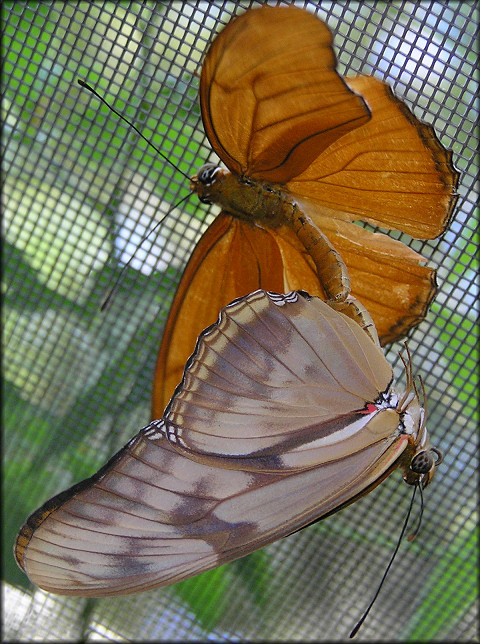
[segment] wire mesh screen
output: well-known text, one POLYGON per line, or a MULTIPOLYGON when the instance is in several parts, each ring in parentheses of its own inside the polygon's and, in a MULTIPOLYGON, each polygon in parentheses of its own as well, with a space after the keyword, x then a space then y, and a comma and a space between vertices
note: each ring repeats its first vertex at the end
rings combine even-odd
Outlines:
MULTIPOLYGON (((16 532, 29 513, 54 494, 94 472, 149 420, 152 377, 164 322, 183 269, 199 237, 218 211, 192 198, 175 207, 189 192, 188 182, 93 96, 76 85, 78 77, 95 86, 188 176, 213 155, 202 126, 198 102, 199 71, 206 47, 220 28, 255 2, 93 2, 3 3, 3 72, 4 398, 4 637, 8 640, 69 640, 345 640, 378 584, 405 518, 410 496, 398 471, 363 499, 327 519, 240 560, 167 588, 120 598, 90 599, 55 596, 31 587, 11 555, 16 532), (100 312, 101 300, 133 253, 134 257, 107 312, 100 312), (146 231, 161 218, 159 231, 138 247, 146 231)), ((478 13, 473 2, 367 2, 308 3, 332 29, 340 74, 365 73, 385 80, 421 120, 432 123, 444 147, 453 149, 455 166, 461 171, 457 209, 449 229, 441 238, 424 244, 401 237, 438 267, 439 291, 425 320, 408 335, 415 371, 422 374, 427 392, 431 440, 445 455, 427 494, 422 532, 413 543, 404 542, 383 592, 358 637, 365 640, 472 641, 477 638, 476 448, 477 402, 475 189, 478 109, 477 45, 478 13)), ((399 343, 385 351, 400 378, 399 343)))

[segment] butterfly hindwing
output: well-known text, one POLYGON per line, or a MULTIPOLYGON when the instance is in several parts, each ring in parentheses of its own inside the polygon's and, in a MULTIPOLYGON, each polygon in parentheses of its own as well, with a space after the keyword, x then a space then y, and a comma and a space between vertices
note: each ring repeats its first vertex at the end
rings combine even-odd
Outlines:
POLYGON ((187 367, 181 386, 165 412, 165 418, 178 428, 182 443, 192 449, 211 454, 220 453, 242 455, 268 450, 283 451, 282 445, 295 437, 306 445, 312 436, 320 437, 322 424, 328 425, 337 418, 362 409, 366 401, 375 401, 381 391, 386 391, 392 379, 392 372, 382 353, 356 323, 336 313, 319 299, 306 299, 299 296, 293 303, 285 300, 281 306, 260 291, 223 310, 220 321, 204 336, 195 353, 195 361, 187 367), (244 440, 246 424, 248 428, 248 441, 244 440))
POLYGON ((172 304, 164 332, 155 373, 152 403, 152 418, 160 418, 182 376, 187 358, 193 352, 199 333, 216 321, 219 310, 237 297, 244 296, 266 285, 273 291, 280 292, 302 288, 314 295, 323 296, 323 291, 310 258, 289 227, 283 227, 275 232, 235 218, 225 213, 220 213, 209 227, 197 245, 186 267, 172 304))

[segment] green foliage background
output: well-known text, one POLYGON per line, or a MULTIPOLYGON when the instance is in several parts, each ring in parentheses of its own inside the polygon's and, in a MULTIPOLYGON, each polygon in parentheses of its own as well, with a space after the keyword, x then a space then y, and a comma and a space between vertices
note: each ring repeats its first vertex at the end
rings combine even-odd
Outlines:
MULTIPOLYGON (((219 14, 226 23, 229 12, 249 3, 212 4, 210 16, 196 14, 191 3, 41 3, 5 2, 2 6, 4 220, 3 224, 4 432, 3 561, 6 592, 20 592, 6 607, 5 620, 10 638, 88 638, 97 635, 120 638, 239 639, 339 638, 353 626, 389 555, 408 502, 399 477, 392 477, 377 492, 323 523, 239 561, 145 596, 97 600, 61 598, 40 599, 12 558, 13 539, 27 515, 54 493, 93 473, 149 419, 152 374, 165 317, 186 260, 211 215, 192 198, 170 214, 160 227, 163 249, 176 248, 173 260, 143 273, 137 266, 126 270, 120 287, 106 313, 99 308, 126 259, 119 248, 132 249, 139 239, 130 223, 138 217, 137 200, 152 208, 158 220, 189 193, 187 176, 209 157, 197 103, 199 64, 219 14), (85 78, 179 167, 175 171, 105 107, 77 85, 76 78, 85 78)), ((440 291, 427 319, 409 339, 417 370, 424 374, 430 410, 430 430, 446 461, 428 492, 424 531, 413 545, 402 549, 394 579, 407 579, 411 565, 417 569, 418 587, 409 585, 401 600, 387 590, 364 635, 380 633, 404 641, 459 639, 472 631, 477 595, 476 491, 474 483, 478 388, 478 331, 475 305, 478 237, 475 233, 472 152, 476 147, 470 122, 476 113, 473 101, 478 79, 467 71, 479 61, 470 39, 478 15, 468 1, 456 16, 448 3, 418 3, 413 23, 406 3, 330 3, 321 13, 335 32, 341 70, 372 72, 368 58, 379 23, 383 29, 426 29, 432 42, 452 46, 463 61, 460 72, 446 68, 442 88, 428 83, 409 96, 419 117, 427 100, 426 111, 463 172, 458 215, 444 239, 427 244, 420 251, 439 267, 440 291), (440 106, 437 93, 446 85, 450 90, 440 106)), ((398 373, 397 346, 387 352, 398 373)), ((373 72, 385 77, 380 64, 373 72)))

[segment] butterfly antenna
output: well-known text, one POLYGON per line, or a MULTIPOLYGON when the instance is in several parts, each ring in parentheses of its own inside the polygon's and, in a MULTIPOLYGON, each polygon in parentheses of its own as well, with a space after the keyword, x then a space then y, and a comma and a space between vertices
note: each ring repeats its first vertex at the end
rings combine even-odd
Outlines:
MULTIPOLYGON (((423 410, 423 414, 421 423, 420 428, 420 433, 424 430, 426 425, 426 421, 428 414, 427 398, 424 385, 423 379, 421 375, 418 375, 418 379, 420 383, 420 386, 422 394, 422 400, 421 405, 423 410)), ((418 400, 420 400, 416 386, 415 389, 418 400)))
MULTIPOLYGON (((179 168, 155 145, 131 122, 122 114, 118 111, 103 97, 93 88, 81 79, 77 79, 79 85, 92 93, 103 103, 121 119, 129 125, 144 140, 166 161, 171 165, 187 179, 190 180, 190 177, 179 168)), ((100 310, 103 311, 108 307, 127 269, 135 256, 135 251, 126 263, 112 286, 105 295, 100 306, 100 310)), ((189 194, 174 205, 140 241, 137 247, 138 249, 144 243, 153 232, 155 232, 164 220, 172 211, 189 198, 189 194)))
POLYGON ((351 632, 349 638, 354 638, 367 617, 381 590, 389 571, 398 552, 407 527, 414 502, 417 485, 415 485, 407 515, 402 528, 400 535, 393 553, 385 571, 375 594, 369 605, 356 625, 351 632))
POLYGON ((179 168, 153 143, 131 122, 123 115, 118 111, 103 97, 92 87, 81 79, 77 79, 78 84, 92 93, 103 103, 121 119, 137 132, 140 137, 144 140, 168 163, 184 176, 188 181, 191 178, 179 168))
MULTIPOLYGON (((135 256, 135 251, 122 268, 113 285, 107 292, 101 302, 100 309, 102 311, 106 310, 110 304, 114 294, 117 290, 125 274, 125 273, 135 256)), ((141 247, 144 242, 154 233, 168 215, 190 197, 190 194, 188 194, 169 209, 155 225, 155 226, 148 231, 140 241, 137 246, 137 248, 141 247)))
POLYGON ((413 531, 408 537, 408 541, 412 541, 417 535, 419 533, 422 521, 424 509, 424 502, 422 485, 420 483, 418 486, 420 494, 420 511, 419 516, 416 527, 413 531))

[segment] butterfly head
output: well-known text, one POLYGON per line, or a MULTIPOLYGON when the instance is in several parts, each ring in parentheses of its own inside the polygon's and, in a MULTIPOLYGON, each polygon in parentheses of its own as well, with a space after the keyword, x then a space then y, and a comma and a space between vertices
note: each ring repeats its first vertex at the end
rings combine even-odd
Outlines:
POLYGON ((402 465, 404 481, 411 485, 420 485, 423 489, 430 483, 433 478, 436 466, 440 464, 442 460, 442 454, 436 447, 431 447, 428 443, 428 438, 426 430, 422 428, 417 436, 417 440, 411 443, 411 448, 406 450, 405 459, 402 465), (423 434, 422 439, 418 440, 420 434, 423 434))
POLYGON ((197 194, 202 203, 210 204, 216 201, 216 196, 218 193, 218 185, 221 178, 226 174, 228 174, 226 170, 214 164, 209 163, 204 165, 199 169, 197 174, 191 178, 190 189, 197 194))
POLYGON ((409 447, 406 449, 402 459, 401 466, 403 470, 403 477, 406 482, 411 485, 421 485, 423 489, 429 484, 433 477, 436 465, 440 464, 442 460, 442 454, 438 449, 430 446, 428 442, 428 436, 425 423, 426 414, 416 398, 403 413, 403 422, 407 430, 406 433, 410 434, 409 441, 409 447))
POLYGON ((416 484, 420 483, 424 489, 429 484, 433 477, 436 466, 442 462, 442 453, 436 448, 431 447, 429 448, 418 451, 412 459, 410 466, 410 470, 417 481, 409 481, 407 477, 405 477, 406 483, 416 484))

